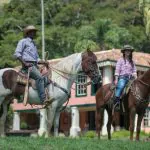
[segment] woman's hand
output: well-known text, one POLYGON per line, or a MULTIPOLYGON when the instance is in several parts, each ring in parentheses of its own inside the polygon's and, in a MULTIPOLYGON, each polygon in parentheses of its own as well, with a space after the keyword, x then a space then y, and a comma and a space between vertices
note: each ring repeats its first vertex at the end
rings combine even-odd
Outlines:
POLYGON ((117 85, 118 83, 118 76, 115 76, 115 79, 114 84, 117 85))
POLYGON ((49 65, 49 62, 48 61, 41 60, 37 63, 39 64, 42 64, 46 66, 48 69, 49 65))
POLYGON ((115 80, 114 83, 116 86, 118 82, 118 80, 115 80))
POLYGON ((137 74, 134 74, 132 75, 134 79, 137 79, 137 74))

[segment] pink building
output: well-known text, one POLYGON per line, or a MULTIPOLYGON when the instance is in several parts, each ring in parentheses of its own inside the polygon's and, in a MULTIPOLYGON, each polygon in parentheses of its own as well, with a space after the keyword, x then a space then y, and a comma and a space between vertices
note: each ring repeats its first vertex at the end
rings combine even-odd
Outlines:
MULTIPOLYGON (((76 109, 79 113, 79 128, 82 130, 88 129, 89 130, 95 130, 95 97, 96 87, 93 85, 91 85, 86 88, 83 86, 79 84, 81 83, 85 83, 89 79, 84 76, 79 75, 77 79, 77 83, 74 83, 72 87, 71 93, 71 97, 69 101, 68 106, 69 106, 76 109)), ((13 105, 14 112, 13 129, 16 130, 20 130, 23 121, 27 123, 28 127, 28 129, 36 129, 40 128, 39 122, 40 122, 39 114, 39 110, 40 106, 33 106, 27 105, 26 107, 21 103, 15 101, 13 105)), ((121 56, 121 54, 120 50, 113 49, 111 50, 96 52, 94 53, 97 55, 98 61, 98 65, 100 72, 101 70, 103 80, 103 84, 111 83, 113 81, 116 62, 121 56)), ((150 60, 150 54, 148 54, 140 52, 134 52, 133 54, 133 58, 135 61, 138 75, 142 74, 145 71, 150 68, 149 65, 148 61, 150 60)), ((63 112, 61 113, 60 122, 60 131, 65 133, 69 133, 71 126, 71 117, 69 113, 63 112)), ((146 111, 142 124, 142 129, 146 132, 150 132, 150 104, 146 111)), ((105 119, 104 120, 104 126, 102 132, 104 134, 107 132, 106 128, 107 114, 105 111, 104 115, 105 119)), ((50 61, 53 63, 57 63, 60 59, 55 59, 50 61)), ((122 124, 119 125, 122 127, 122 124)))

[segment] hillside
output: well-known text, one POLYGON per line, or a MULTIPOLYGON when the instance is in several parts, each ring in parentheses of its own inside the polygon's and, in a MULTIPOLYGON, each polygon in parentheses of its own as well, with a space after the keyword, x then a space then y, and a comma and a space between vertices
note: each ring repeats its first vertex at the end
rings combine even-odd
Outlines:
MULTIPOLYGON (((75 52, 80 52, 89 47, 94 51, 105 50, 115 48, 121 48, 125 44, 130 44, 134 46, 137 51, 150 52, 150 43, 148 39, 145 34, 145 29, 143 21, 143 17, 138 7, 138 0, 71 0, 44 0, 45 14, 45 36, 46 50, 49 51, 50 55, 49 59, 61 57, 69 55, 75 52)), ((40 54, 41 52, 41 11, 40 2, 36 0, 11 0, 10 3, 4 5, 0 19, 0 67, 4 67, 8 64, 13 66, 17 66, 17 62, 13 60, 12 56, 14 52, 18 40, 22 38, 22 34, 21 29, 25 27, 26 25, 31 24, 35 25, 39 30, 38 35, 36 41, 40 54)))

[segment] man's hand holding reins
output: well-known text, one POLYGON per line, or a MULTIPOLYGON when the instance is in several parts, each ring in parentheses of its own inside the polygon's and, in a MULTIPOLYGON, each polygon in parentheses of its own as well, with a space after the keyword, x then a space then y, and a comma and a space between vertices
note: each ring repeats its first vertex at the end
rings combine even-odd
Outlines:
POLYGON ((42 64, 46 66, 48 69, 49 67, 49 62, 47 61, 41 60, 37 63, 40 64, 42 64))

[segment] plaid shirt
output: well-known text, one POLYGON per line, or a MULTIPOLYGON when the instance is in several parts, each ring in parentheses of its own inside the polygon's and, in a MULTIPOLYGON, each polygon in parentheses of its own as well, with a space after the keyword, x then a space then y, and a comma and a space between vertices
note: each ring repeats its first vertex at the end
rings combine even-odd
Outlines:
POLYGON ((28 38, 24 38, 18 42, 18 44, 14 54, 15 58, 22 57, 23 60, 26 61, 32 61, 37 62, 39 58, 39 57, 36 46, 35 46, 34 42, 31 38, 27 37, 28 38))
POLYGON ((117 62, 116 66, 115 73, 116 76, 125 75, 130 75, 128 76, 132 75, 136 75, 137 73, 136 72, 136 68, 134 63, 133 61, 133 66, 128 60, 124 60, 123 58, 120 58, 117 62))

